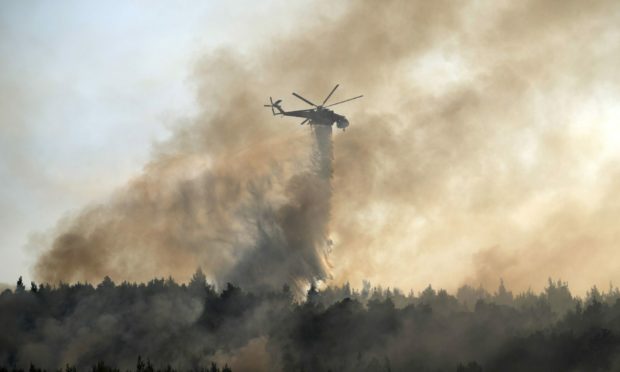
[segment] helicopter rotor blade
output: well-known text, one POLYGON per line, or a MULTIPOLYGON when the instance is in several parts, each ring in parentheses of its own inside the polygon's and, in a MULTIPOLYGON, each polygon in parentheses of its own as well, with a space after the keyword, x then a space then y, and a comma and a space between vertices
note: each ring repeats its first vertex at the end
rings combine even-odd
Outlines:
POLYGON ((300 125, 304 125, 304 124, 311 119, 307 118, 305 120, 300 123, 300 125))
POLYGON ((339 86, 339 84, 336 84, 336 85, 328 95, 325 99, 321 105, 322 106, 324 106, 327 101, 328 101, 331 96, 339 86))
POLYGON ((315 107, 319 107, 318 106, 301 96, 294 92, 292 94, 298 98, 311 105, 315 107))
POLYGON ((363 97, 363 95, 361 95, 356 97, 355 97, 345 100, 338 102, 327 106, 325 107, 330 107, 343 103, 357 99, 363 97))

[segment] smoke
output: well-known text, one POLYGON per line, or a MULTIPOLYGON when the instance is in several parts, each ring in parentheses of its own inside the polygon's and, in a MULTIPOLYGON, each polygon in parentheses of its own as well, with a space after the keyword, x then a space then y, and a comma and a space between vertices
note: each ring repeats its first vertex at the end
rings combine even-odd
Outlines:
MULTIPOLYGON (((319 125, 312 128, 315 139, 313 146, 310 168, 305 172, 293 175, 288 181, 282 194, 288 202, 276 208, 264 201, 257 202, 254 212, 257 217, 255 221, 257 231, 255 245, 235 266, 227 277, 230 282, 241 283, 251 288, 255 288, 257 284, 265 284, 272 288, 277 288, 284 283, 295 285, 296 289, 301 289, 310 282, 320 281, 328 278, 328 257, 329 241, 328 230, 330 213, 332 166, 332 127, 319 125)), ((260 200, 263 194, 257 191, 253 196, 260 200)))
POLYGON ((34 270, 40 281, 97 281, 106 273, 119 280, 145 280, 154 276, 171 275, 183 281, 200 265, 212 279, 271 286, 300 279, 308 281, 332 277, 335 283, 366 279, 392 286, 421 287, 430 282, 452 289, 463 283, 491 285, 501 276, 518 291, 545 280, 547 276, 576 278, 571 287, 582 293, 591 283, 620 282, 613 263, 617 257, 615 225, 620 214, 614 194, 618 171, 617 100, 620 96, 616 61, 620 59, 617 24, 620 20, 620 7, 614 1, 541 1, 478 3, 395 1, 350 2, 335 13, 300 22, 297 33, 258 43, 256 51, 243 56, 224 50, 204 56, 193 75, 202 109, 196 117, 180 121, 170 141, 156 145, 153 158, 141 174, 109 199, 62 220, 34 270), (269 95, 284 98, 284 108, 294 108, 289 93, 293 89, 313 100, 326 95, 334 83, 341 83, 340 97, 364 93, 365 99, 337 107, 352 122, 348 131, 335 136, 332 186, 314 174, 312 148, 321 141, 287 120, 276 120, 261 106, 269 95), (326 240, 333 239, 333 250, 327 262, 324 252, 326 240))
MULTIPOLYGON (((300 156, 290 160, 271 159, 271 164, 252 166, 256 158, 267 160, 271 157, 268 148, 284 145, 271 142, 262 149, 257 146, 210 166, 201 165, 198 160, 176 159, 162 168, 152 169, 114 197, 109 204, 91 207, 80 214, 54 241, 52 250, 38 261, 37 272, 49 281, 95 280, 98 276, 109 275, 130 280, 144 280, 147 273, 185 277, 190 268, 202 264, 217 282, 231 281, 253 288, 257 286, 281 287, 284 283, 303 285, 302 281, 326 279, 327 269, 323 252, 329 215, 330 178, 322 178, 320 172, 331 164, 315 169, 300 156), (198 176, 184 177, 183 172, 198 172, 198 176), (202 263, 195 261, 202 256, 202 263)), ((309 143, 293 138, 301 148, 309 143)))
POLYGON ((251 289, 292 285, 299 290, 310 282, 328 278, 327 248, 332 168, 331 128, 315 128, 309 133, 278 134, 274 129, 277 122, 271 117, 258 125, 254 119, 265 115, 259 104, 263 98, 249 99, 247 91, 237 91, 237 75, 243 75, 242 63, 224 53, 205 63, 227 70, 216 77, 220 89, 234 95, 225 98, 209 92, 206 102, 219 102, 218 110, 207 109, 191 129, 183 128, 169 143, 160 145, 158 159, 145 168, 144 173, 101 205, 91 206, 60 224, 50 250, 40 257, 35 272, 42 281, 96 281, 106 275, 128 281, 144 281, 153 276, 171 276, 185 279, 200 265, 212 279, 222 284, 230 281, 251 289), (221 81, 222 76, 233 81, 221 81))

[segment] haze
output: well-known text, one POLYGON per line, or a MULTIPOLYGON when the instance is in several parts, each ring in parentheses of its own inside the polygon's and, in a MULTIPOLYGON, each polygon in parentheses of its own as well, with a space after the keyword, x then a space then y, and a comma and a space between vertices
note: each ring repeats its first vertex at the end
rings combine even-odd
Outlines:
POLYGON ((419 290, 428 285, 453 289, 464 283, 495 287, 501 277, 513 290, 540 289, 549 277, 566 279, 575 292, 619 282, 617 239, 620 205, 615 194, 620 177, 619 92, 620 8, 616 2, 545 1, 476 3, 387 1, 343 3, 334 10, 328 2, 318 6, 237 3, 224 9, 209 3, 179 9, 164 5, 117 3, 114 8, 92 9, 80 3, 2 5, 1 126, 1 249, 3 260, 0 280, 11 281, 28 270, 36 280, 99 281, 107 273, 117 280, 140 280, 171 275, 186 281, 199 265, 215 280, 230 277, 230 270, 253 253, 252 236, 245 223, 249 195, 258 189, 262 203, 278 203, 277 192, 304 162, 309 130, 295 121, 275 119, 262 106, 270 95, 283 99, 286 108, 302 107, 289 93, 294 90, 313 100, 325 96, 336 82, 342 84, 337 99, 364 93, 364 100, 338 109, 352 122, 348 131, 335 135, 333 188, 330 229, 334 245, 329 257, 331 282, 359 285, 364 278, 380 285, 419 290), (249 189, 232 196, 216 187, 220 183, 249 189))

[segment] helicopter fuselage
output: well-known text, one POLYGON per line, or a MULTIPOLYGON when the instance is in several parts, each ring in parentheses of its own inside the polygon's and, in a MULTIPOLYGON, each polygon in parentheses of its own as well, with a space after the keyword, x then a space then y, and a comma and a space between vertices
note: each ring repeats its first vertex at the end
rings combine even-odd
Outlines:
POLYGON ((309 125, 325 125, 330 126, 336 123, 337 127, 341 129, 348 127, 349 123, 345 116, 334 113, 332 110, 323 107, 319 107, 315 109, 300 110, 294 111, 284 111, 280 112, 281 115, 286 116, 290 116, 304 118, 309 119, 309 125))

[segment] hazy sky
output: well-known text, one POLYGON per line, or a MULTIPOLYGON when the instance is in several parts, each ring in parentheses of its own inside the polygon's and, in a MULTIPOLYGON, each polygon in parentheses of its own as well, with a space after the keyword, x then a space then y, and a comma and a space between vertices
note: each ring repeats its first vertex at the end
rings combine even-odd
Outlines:
POLYGON ((191 115, 196 105, 190 76, 197 59, 206 52, 222 46, 229 46, 241 51, 252 46, 253 41, 289 30, 293 21, 282 15, 304 6, 304 1, 292 5, 285 1, 240 1, 232 3, 220 1, 183 1, 172 6, 166 1, 117 1, 101 2, 77 1, 15 1, 0 3, 0 201, 0 282, 14 282, 19 275, 27 277, 34 258, 26 247, 33 234, 46 232, 68 211, 78 209, 87 203, 98 200, 139 172, 148 159, 152 143, 168 136, 168 127, 181 118, 191 115))
POLYGON ((387 0, 338 2, 202 2, 119 2, 96 6, 89 2, 17 2, 0 4, 0 171, 1 281, 13 282, 20 273, 26 275, 39 255, 37 277, 46 280, 99 280, 105 272, 122 281, 172 275, 185 281, 199 264, 215 277, 252 256, 251 232, 243 229, 258 195, 271 212, 283 197, 281 191, 302 165, 307 129, 273 117, 261 106, 268 95, 285 98, 286 108, 303 106, 289 96, 292 89, 318 100, 337 82, 343 85, 334 98, 365 94, 364 100, 338 109, 352 121, 348 131, 334 135, 335 155, 330 233, 335 246, 330 256, 332 283, 371 281, 388 286, 421 289, 430 283, 453 290, 464 283, 495 288, 501 276, 514 290, 541 289, 549 276, 564 279, 580 294, 593 285, 620 284, 618 238, 620 167, 620 73, 620 7, 617 1, 539 0, 479 2, 387 0))

